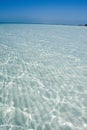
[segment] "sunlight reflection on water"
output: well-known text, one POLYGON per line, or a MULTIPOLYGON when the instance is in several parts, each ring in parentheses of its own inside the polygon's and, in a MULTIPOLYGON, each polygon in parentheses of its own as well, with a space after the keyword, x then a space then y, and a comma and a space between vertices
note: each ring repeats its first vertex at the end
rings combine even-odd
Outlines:
POLYGON ((87 41, 87 36, 86 38, 87 30, 85 27, 64 26, 40 25, 0 25, 0 130, 83 130, 87 130, 87 41))

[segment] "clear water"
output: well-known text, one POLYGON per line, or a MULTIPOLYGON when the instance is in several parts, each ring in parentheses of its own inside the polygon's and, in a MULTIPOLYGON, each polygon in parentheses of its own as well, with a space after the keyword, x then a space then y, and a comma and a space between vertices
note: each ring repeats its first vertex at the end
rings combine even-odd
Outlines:
POLYGON ((5 25, 1 24, 0 27, 0 130, 87 130, 87 27, 62 26, 54 25, 55 26, 49 25, 5 25))

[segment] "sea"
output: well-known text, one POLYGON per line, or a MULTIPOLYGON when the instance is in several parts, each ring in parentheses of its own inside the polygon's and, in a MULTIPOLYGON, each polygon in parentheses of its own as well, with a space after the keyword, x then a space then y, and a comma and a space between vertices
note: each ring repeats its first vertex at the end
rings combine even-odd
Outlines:
POLYGON ((35 24, 0 24, 0 130, 87 130, 87 28, 82 26, 53 25, 35 24))

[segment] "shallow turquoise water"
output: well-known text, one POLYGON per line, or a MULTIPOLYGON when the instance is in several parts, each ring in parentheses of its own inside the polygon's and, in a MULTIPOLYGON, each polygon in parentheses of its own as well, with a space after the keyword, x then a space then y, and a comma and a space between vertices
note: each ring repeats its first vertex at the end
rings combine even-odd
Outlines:
POLYGON ((0 130, 87 130, 87 28, 85 27, 66 26, 50 25, 5 25, 1 24, 0 27, 0 130))

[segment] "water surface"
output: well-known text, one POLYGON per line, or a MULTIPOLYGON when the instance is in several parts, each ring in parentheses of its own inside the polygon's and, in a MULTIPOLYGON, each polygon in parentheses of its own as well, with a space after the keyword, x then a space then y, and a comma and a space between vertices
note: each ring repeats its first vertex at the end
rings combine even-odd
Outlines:
POLYGON ((11 24, 6 25, 1 23, 0 28, 0 130, 87 130, 87 28, 83 27, 66 26, 50 25, 24 25, 20 24, 16 25, 15 24, 11 25, 11 24))

